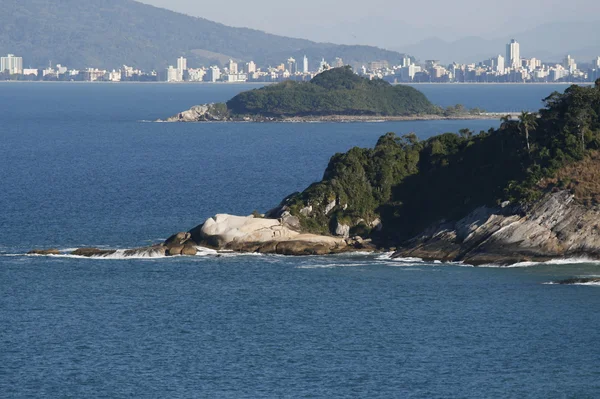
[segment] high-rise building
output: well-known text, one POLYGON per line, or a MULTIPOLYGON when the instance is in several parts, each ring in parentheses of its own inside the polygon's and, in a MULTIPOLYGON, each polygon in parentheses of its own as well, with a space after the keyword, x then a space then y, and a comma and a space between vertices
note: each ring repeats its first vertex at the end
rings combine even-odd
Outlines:
POLYGON ((0 73, 8 71, 9 74, 23 74, 23 61, 22 57, 17 57, 12 54, 8 54, 7 57, 0 57, 0 73))
POLYGON ((512 39, 511 42, 506 45, 506 58, 505 62, 509 64, 507 65, 512 68, 518 68, 521 66, 520 53, 520 47, 518 42, 514 39, 512 39))
POLYGON ((255 73, 257 68, 256 67, 256 63, 255 65, 254 61, 249 61, 251 62, 247 63, 247 72, 250 74, 255 73))
POLYGON ((491 61, 493 69, 498 73, 498 74, 503 75, 505 71, 505 59, 502 55, 498 55, 498 56, 492 58, 491 61))
POLYGON ((179 57, 177 61, 177 80, 179 81, 183 81, 184 74, 187 69, 187 59, 183 57, 179 57))
POLYGON ((169 82, 176 82, 180 81, 179 76, 179 69, 175 68, 172 65, 167 68, 166 75, 166 81, 169 82))
POLYGON ((292 75, 297 73, 297 64, 295 59, 291 57, 287 60, 287 69, 290 74, 292 74, 292 75))
POLYGON ((339 57, 337 57, 335 58, 334 67, 339 68, 339 67, 343 67, 344 65, 343 59, 339 57))
MULTIPOLYGON (((308 59, 306 55, 303 58, 303 73, 305 74, 309 73, 309 68, 308 59)), ((600 60, 600 57, 599 58, 600 60)))
POLYGON ((572 74, 577 68, 576 60, 569 55, 567 55, 563 61, 563 67, 567 70, 572 74))
MULTIPOLYGON (((205 80, 211 82, 215 82, 221 78, 221 72, 219 67, 215 66, 211 66, 207 71, 206 75, 204 77, 205 80)), ((237 63, 236 66, 237 68, 237 63)))
POLYGON ((228 68, 228 72, 230 75, 234 75, 238 74, 238 65, 236 62, 231 59, 229 61, 228 68))

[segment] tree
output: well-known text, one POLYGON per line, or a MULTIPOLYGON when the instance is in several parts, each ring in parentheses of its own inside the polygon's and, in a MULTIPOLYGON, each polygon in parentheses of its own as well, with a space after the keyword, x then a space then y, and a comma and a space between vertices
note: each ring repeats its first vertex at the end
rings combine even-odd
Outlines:
POLYGON ((459 133, 461 137, 468 140, 472 138, 473 133, 474 132, 467 128, 464 128, 459 130, 459 133))
POLYGON ((537 114, 523 111, 519 117, 519 126, 520 130, 524 133, 526 140, 527 150, 529 154, 530 151, 529 132, 537 127, 537 114))
POLYGON ((501 121, 500 130, 506 130, 511 126, 513 122, 512 120, 512 116, 509 114, 506 115, 500 118, 501 121))

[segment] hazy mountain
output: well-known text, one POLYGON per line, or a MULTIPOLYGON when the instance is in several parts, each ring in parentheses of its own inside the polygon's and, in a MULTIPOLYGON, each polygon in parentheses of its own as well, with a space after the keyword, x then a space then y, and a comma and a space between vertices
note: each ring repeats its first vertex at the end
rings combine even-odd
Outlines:
POLYGON ((600 55, 600 37, 597 33, 600 22, 579 21, 577 22, 557 22, 545 24, 531 29, 490 39, 474 36, 451 41, 446 41, 437 37, 432 37, 420 41, 412 45, 395 47, 395 49, 406 52, 421 60, 430 59, 436 59, 448 63, 453 61, 460 62, 478 62, 499 54, 505 55, 505 46, 513 37, 519 42, 522 57, 536 57, 548 62, 560 62, 568 53, 578 58, 583 62, 590 62, 592 58, 600 55))
POLYGON ((88 67, 113 68, 125 64, 146 69, 163 68, 170 64, 174 64, 179 56, 187 57, 189 66, 213 63, 224 63, 230 58, 246 61, 253 60, 260 65, 280 64, 293 55, 299 62, 305 53, 314 65, 324 56, 328 61, 335 57, 342 57, 347 64, 362 63, 374 60, 386 59, 392 62, 399 62, 402 57, 400 53, 367 46, 342 46, 274 35, 251 29, 230 27, 204 19, 185 15, 128 0, 3 0, 0 4, 0 54, 13 53, 23 57, 25 66, 37 67, 48 64, 49 60, 77 68, 88 67))

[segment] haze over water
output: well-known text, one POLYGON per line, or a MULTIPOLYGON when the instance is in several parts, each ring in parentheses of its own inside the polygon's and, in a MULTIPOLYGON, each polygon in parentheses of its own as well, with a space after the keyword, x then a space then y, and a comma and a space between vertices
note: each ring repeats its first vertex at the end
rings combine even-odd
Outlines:
MULTIPOLYGON (((541 265, 515 268, 474 268, 462 265, 427 264, 416 260, 391 261, 384 255, 367 255, 289 258, 276 256, 231 255, 148 259, 89 259, 22 256, 32 248, 96 246, 127 248, 157 242, 175 232, 191 228, 218 212, 244 214, 273 207, 284 197, 320 179, 331 155, 355 146, 372 146, 387 130, 402 134, 414 131, 422 138, 468 126, 476 131, 499 125, 497 121, 451 121, 337 124, 164 124, 139 122, 168 116, 202 102, 222 101, 252 86, 210 85, 0 84, 0 160, 0 226, 0 391, 7 397, 361 397, 470 398, 497 397, 592 398, 600 392, 599 316, 600 292, 597 286, 562 286, 545 284, 565 277, 600 275, 600 266, 590 263, 541 265)), ((417 85, 433 102, 444 106, 459 103, 498 112, 540 108, 539 99, 567 86, 535 85, 417 85)))

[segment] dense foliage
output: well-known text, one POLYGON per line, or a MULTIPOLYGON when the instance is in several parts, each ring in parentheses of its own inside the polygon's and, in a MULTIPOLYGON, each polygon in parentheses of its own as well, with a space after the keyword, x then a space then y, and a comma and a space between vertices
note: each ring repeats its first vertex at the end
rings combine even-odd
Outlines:
POLYGON ((431 104, 427 98, 420 92, 412 87, 400 85, 394 86, 382 80, 377 79, 371 80, 358 76, 347 66, 326 71, 316 76, 309 82, 297 82, 289 81, 241 93, 226 103, 232 113, 240 115, 246 114, 272 116, 343 115, 371 115, 394 116, 438 113, 439 109, 431 104))
POLYGON ((131 0, 2 0, 0 10, 0 54, 14 53, 24 58, 24 66, 35 68, 48 65, 49 61, 80 69, 89 67, 116 68, 123 64, 149 70, 164 68, 175 63, 178 57, 186 56, 190 67, 205 64, 224 64, 231 58, 243 61, 253 60, 260 65, 278 65, 292 56, 300 61, 302 56, 307 55, 314 66, 322 58, 342 57, 348 63, 365 63, 369 61, 382 59, 394 63, 401 62, 402 54, 368 46, 340 46, 278 36, 255 30, 230 27, 204 19, 189 16, 154 7, 131 0))
POLYGON ((379 238, 386 238, 394 242, 411 237, 436 221, 458 219, 480 205, 496 205, 505 201, 520 202, 525 206, 548 190, 562 188, 572 189, 575 194, 582 193, 587 201, 600 200, 600 183, 593 181, 599 173, 586 173, 584 165, 599 165, 600 158, 600 79, 594 87, 572 86, 563 93, 554 93, 545 100, 546 106, 538 115, 524 112, 517 121, 505 116, 501 128, 475 134, 467 129, 461 129, 460 134, 446 133, 421 142, 412 134, 400 137, 390 132, 381 138, 373 149, 354 148, 347 152, 332 157, 321 182, 314 184, 302 193, 293 196, 286 201, 293 214, 299 215, 306 228, 320 232, 333 232, 337 221, 352 225, 356 233, 369 232, 369 222, 381 217, 384 229, 379 238), (336 207, 326 212, 323 206, 336 199, 336 207), (300 210, 309 205, 314 206, 310 214, 301 214, 300 210))

